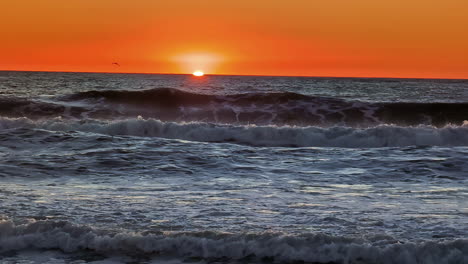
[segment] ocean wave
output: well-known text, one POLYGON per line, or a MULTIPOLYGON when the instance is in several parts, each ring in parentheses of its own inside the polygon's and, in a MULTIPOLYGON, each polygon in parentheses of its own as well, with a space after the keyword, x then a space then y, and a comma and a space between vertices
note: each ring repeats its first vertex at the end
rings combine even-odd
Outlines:
POLYGON ((111 90, 82 92, 58 97, 48 101, 16 98, 0 98, 0 114, 9 117, 47 118, 61 116, 67 118, 89 118, 112 119, 134 117, 139 115, 148 118, 154 118, 165 121, 195 121, 230 124, 317 126, 327 127, 334 126, 343 126, 364 127, 382 124, 395 124, 405 126, 412 126, 422 124, 442 127, 448 124, 460 124, 468 118, 468 103, 374 103, 351 101, 334 98, 304 95, 290 92, 234 94, 226 95, 216 95, 192 93, 175 89, 166 89, 161 88, 152 90, 121 91, 111 90))
POLYGON ((114 136, 125 136, 154 137, 204 142, 235 143, 256 146, 278 147, 282 146, 293 147, 339 147, 352 148, 418 146, 468 146, 468 126, 447 126, 440 128, 429 126, 405 127, 390 125, 384 125, 368 128, 336 127, 325 128, 317 127, 269 126, 241 125, 217 125, 219 124, 193 122, 189 123, 164 122, 159 120, 138 118, 114 121, 90 120, 91 119, 75 121, 57 118, 43 121, 35 121, 25 118, 8 118, 0 117, 0 131, 10 133, 18 128, 39 129, 52 131, 97 133, 114 136))
MULTIPOLYGON (((179 118, 193 118, 189 121, 199 121, 204 119, 215 122, 246 122, 261 124, 333 125, 351 125, 385 123, 389 124, 410 125, 421 124, 441 126, 448 124, 458 124, 467 119, 468 103, 369 103, 354 101, 348 101, 336 98, 313 96, 289 92, 232 94, 224 96, 192 93, 175 89, 157 89, 134 91, 88 91, 67 96, 65 100, 92 100, 114 104, 138 106, 146 110, 155 109, 164 112, 163 109, 169 110, 179 118)), ((160 119, 168 114, 162 113, 160 119)))
POLYGON ((68 116, 72 114, 78 115, 89 110, 84 107, 72 107, 60 104, 49 102, 43 102, 25 98, 9 97, 0 97, 0 115, 8 117, 26 117, 36 119, 44 118, 57 117, 63 115, 68 116))
POLYGON ((244 233, 236 234, 216 232, 167 232, 151 231, 140 233, 118 232, 96 230, 90 227, 74 225, 70 222, 40 221, 19 225, 15 225, 12 221, 5 220, 0 222, 0 253, 15 252, 26 250, 58 250, 68 253, 85 251, 108 255, 114 254, 131 256, 135 258, 148 258, 152 256, 170 256, 188 260, 192 258, 203 259, 209 261, 218 260, 218 263, 237 261, 279 263, 296 263, 300 262, 315 263, 360 263, 411 264, 415 263, 436 264, 445 264, 468 263, 468 240, 432 241, 414 243, 412 242, 402 243, 388 236, 377 236, 369 238, 357 238, 333 236, 322 234, 310 234, 290 235, 278 233, 244 233))

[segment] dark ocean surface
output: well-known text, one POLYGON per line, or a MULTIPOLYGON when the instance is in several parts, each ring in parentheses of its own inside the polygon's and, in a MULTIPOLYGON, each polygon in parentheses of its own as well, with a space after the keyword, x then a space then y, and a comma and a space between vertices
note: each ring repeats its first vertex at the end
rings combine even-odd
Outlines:
POLYGON ((0 72, 0 263, 106 264, 115 263, 237 263, 450 264, 468 264, 468 80, 441 80, 225 76, 196 77, 184 75, 0 72))

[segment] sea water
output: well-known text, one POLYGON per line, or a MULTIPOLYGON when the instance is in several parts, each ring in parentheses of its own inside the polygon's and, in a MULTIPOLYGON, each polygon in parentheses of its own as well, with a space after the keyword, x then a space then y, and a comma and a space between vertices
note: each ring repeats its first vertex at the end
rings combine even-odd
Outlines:
POLYGON ((278 263, 422 263, 427 264, 468 263, 468 114, 468 80, 452 80, 215 76, 113 74, 66 73, 0 72, 0 264, 24 263, 278 263))

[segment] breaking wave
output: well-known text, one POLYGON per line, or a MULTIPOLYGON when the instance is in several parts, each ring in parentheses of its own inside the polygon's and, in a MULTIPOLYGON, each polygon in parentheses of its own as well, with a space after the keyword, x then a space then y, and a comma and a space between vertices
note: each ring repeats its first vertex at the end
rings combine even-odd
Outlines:
POLYGON ((310 234, 290 235, 278 233, 243 233, 237 234, 214 232, 184 232, 180 233, 155 231, 139 233, 116 232, 97 230, 90 227, 73 225, 69 222, 40 221, 17 225, 10 221, 0 221, 0 254, 25 250, 59 250, 66 253, 73 253, 86 250, 88 254, 119 255, 126 255, 138 259, 145 259, 158 256, 169 256, 187 260, 199 259, 219 263, 230 263, 234 261, 273 263, 360 263, 411 264, 416 263, 441 264, 468 263, 468 240, 432 241, 415 243, 411 242, 403 243, 384 235, 367 238, 340 237, 321 234, 310 234))
POLYGON ((429 126, 406 127, 391 125, 382 125, 369 128, 337 127, 323 128, 319 127, 269 126, 241 125, 223 125, 194 122, 186 123, 164 122, 159 120, 139 118, 113 121, 93 120, 89 119, 76 121, 57 118, 43 121, 35 121, 25 118, 0 118, 0 133, 14 133, 15 129, 23 128, 65 132, 80 132, 95 133, 116 136, 156 137, 170 139, 175 139, 204 142, 236 143, 257 146, 318 147, 347 147, 351 148, 417 146, 468 146, 468 126, 447 126, 440 128, 429 126))
POLYGON ((15 98, 0 98, 0 115, 8 117, 26 117, 35 119, 61 116, 69 118, 88 118, 111 119, 135 117, 139 115, 148 118, 154 118, 165 121, 196 121, 229 124, 236 124, 318 126, 327 127, 340 125, 344 126, 363 127, 384 124, 396 124, 404 126, 411 126, 423 124, 441 127, 450 124, 460 124, 468 118, 468 103, 370 103, 315 96, 311 96, 288 92, 217 95, 192 93, 175 89, 157 89, 134 91, 87 91, 59 97, 49 101, 15 98))

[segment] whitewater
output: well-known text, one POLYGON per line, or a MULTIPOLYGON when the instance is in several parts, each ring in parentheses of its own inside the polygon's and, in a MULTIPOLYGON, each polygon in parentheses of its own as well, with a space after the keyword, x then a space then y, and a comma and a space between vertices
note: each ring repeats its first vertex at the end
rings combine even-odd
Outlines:
POLYGON ((468 80, 452 80, 219 76, 196 77, 185 75, 14 72, 0 72, 0 264, 63 263, 69 264, 152 263, 322 263, 371 264, 386 263, 468 264, 468 80))

